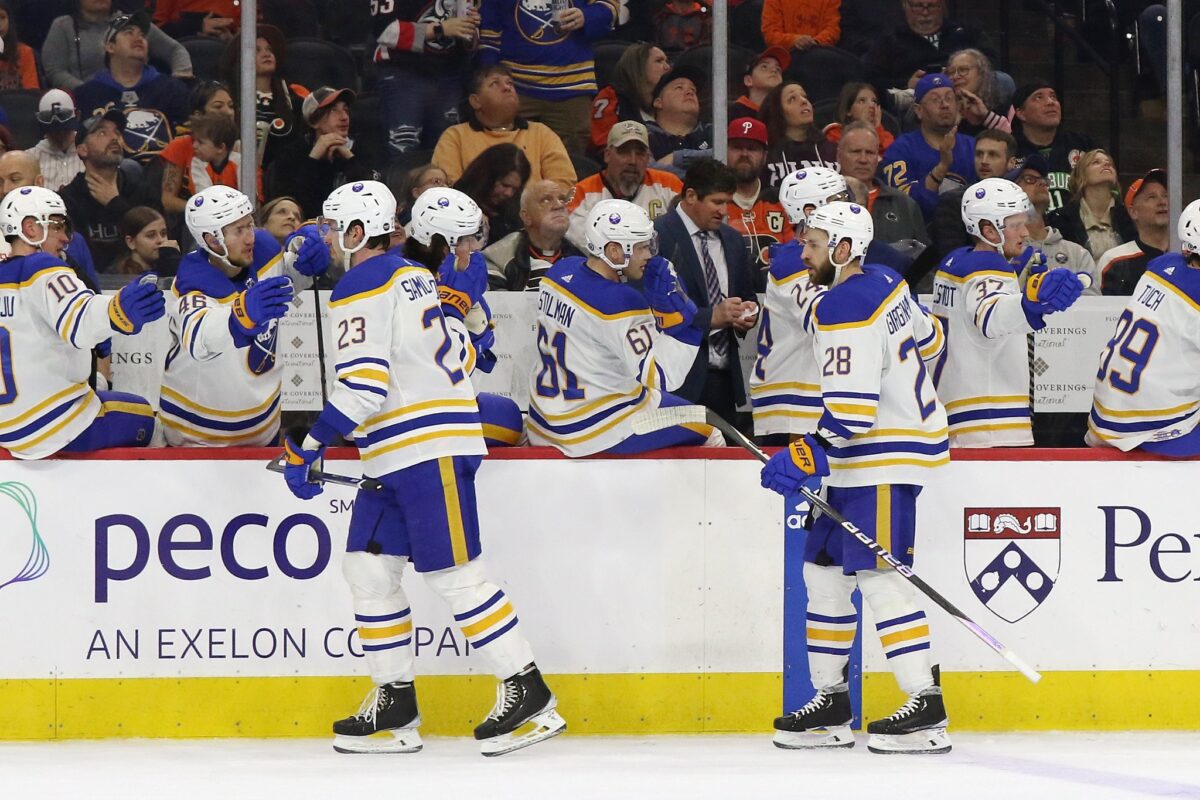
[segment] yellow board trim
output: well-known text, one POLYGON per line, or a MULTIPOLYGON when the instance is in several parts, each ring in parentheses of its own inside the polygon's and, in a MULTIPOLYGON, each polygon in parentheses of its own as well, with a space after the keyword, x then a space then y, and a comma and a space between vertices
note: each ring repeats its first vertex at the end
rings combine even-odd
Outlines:
POLYGON ((464 527, 461 513, 460 498, 458 490, 453 457, 443 457, 438 459, 439 473, 444 492, 444 500, 451 543, 451 548, 455 566, 465 564, 468 560, 467 546, 464 527))
POLYGON ((476 622, 461 628, 463 635, 470 639, 475 637, 491 628, 504 619, 510 617, 513 613, 513 609, 510 602, 506 601, 500 608, 476 622))

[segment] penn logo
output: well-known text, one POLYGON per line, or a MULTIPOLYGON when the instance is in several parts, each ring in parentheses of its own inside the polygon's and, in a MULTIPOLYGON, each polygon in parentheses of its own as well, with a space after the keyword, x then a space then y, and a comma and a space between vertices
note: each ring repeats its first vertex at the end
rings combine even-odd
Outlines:
POLYGON ((438 200, 437 205, 442 208, 447 208, 450 204, 449 198, 442 198, 438 200))
POLYGON ((614 225, 621 223, 621 215, 614 213, 608 217, 610 223, 614 225))
POLYGON ((986 190, 981 188, 981 189, 976 190, 975 195, 977 199, 982 199, 986 194, 986 190))

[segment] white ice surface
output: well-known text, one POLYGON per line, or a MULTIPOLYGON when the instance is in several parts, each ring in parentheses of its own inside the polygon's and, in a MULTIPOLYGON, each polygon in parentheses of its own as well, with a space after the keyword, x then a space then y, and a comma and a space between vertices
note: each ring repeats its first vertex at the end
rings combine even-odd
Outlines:
POLYGON ((936 757, 878 756, 867 752, 862 734, 855 749, 832 752, 800 752, 775 749, 767 736, 561 737, 500 758, 484 759, 471 739, 427 738, 424 751, 413 755, 337 755, 324 740, 150 740, 0 744, 0 799, 70 798, 138 800, 142 798, 241 800, 353 799, 452 800, 630 798, 847 798, 899 800, 1070 798, 1200 798, 1200 733, 1040 734, 970 734, 953 732, 954 752, 936 757))

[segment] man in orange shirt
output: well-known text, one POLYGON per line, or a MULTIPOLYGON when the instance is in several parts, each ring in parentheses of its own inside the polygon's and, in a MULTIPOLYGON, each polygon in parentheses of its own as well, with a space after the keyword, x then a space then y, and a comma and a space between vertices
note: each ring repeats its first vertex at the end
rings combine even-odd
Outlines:
POLYGON ((728 131, 728 164, 737 182, 735 190, 727 207, 728 224, 743 236, 752 264, 756 291, 765 291, 768 267, 768 250, 771 245, 785 242, 793 239, 793 232, 775 190, 763 184, 760 177, 766 157, 768 138, 766 125, 759 120, 749 116, 731 121, 728 131))
POLYGON ((816 46, 832 46, 837 44, 841 36, 840 23, 840 0, 765 0, 761 20, 762 33, 766 44, 802 53, 816 46))

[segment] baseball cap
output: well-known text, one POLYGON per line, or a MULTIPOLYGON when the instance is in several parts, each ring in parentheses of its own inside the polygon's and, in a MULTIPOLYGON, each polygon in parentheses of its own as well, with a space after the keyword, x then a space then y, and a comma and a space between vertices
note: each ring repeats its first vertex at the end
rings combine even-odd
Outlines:
POLYGON ((670 83, 681 78, 685 78, 691 81, 699 92, 704 84, 705 75, 700 69, 684 65, 675 67, 662 77, 655 87, 652 93, 652 100, 657 98, 670 83))
POLYGON ((727 134, 727 140, 741 139, 754 141, 766 146, 768 145, 768 135, 765 123, 755 118, 749 117, 741 117, 730 122, 727 134))
POLYGON ((114 122, 120 131, 124 132, 126 125, 126 117, 123 111, 116 109, 110 109, 102 113, 80 119, 78 125, 76 136, 76 145, 82 144, 88 135, 96 130, 99 124, 106 120, 114 122))
POLYGON ((1011 102, 1012 106, 1016 109, 1021 109, 1030 96, 1043 89, 1051 89, 1055 88, 1049 82, 1039 79, 1021 85, 1014 92, 1011 102))
POLYGON ((1127 210, 1131 209, 1134 201, 1143 188, 1149 183, 1157 183, 1165 188, 1168 186, 1167 179, 1168 181, 1167 173, 1158 167, 1150 170, 1141 177, 1132 182, 1125 193, 1124 199, 1124 203, 1127 210))
POLYGON ((121 14, 113 18, 110 22, 104 38, 104 45, 108 44, 122 31, 130 27, 138 27, 144 35, 148 34, 151 23, 149 15, 144 11, 137 11, 131 14, 121 14))
POLYGON ((745 74, 749 75, 759 63, 768 58, 775 59, 779 64, 782 71, 786 71, 791 63, 791 59, 788 51, 781 47, 777 46, 772 46, 765 50, 748 63, 745 70, 745 74))
POLYGON ((304 99, 302 106, 302 114, 305 122, 312 126, 323 116, 323 112, 340 99, 344 100, 348 105, 353 103, 357 97, 351 89, 336 89, 326 86, 315 90, 304 99))
POLYGON ((1044 178, 1049 176, 1050 168, 1046 158, 1039 153, 1035 152, 1028 156, 1013 169, 1008 171, 1004 176, 1007 180, 1015 182, 1022 172, 1026 170, 1031 170, 1036 172, 1044 178))
POLYGON ((616 148, 632 141, 639 142, 649 148, 648 131, 643 124, 634 120, 627 120, 616 123, 610 130, 607 139, 607 146, 616 148))
POLYGON ((948 88, 953 89, 953 84, 950 78, 946 74, 940 73, 929 73, 920 78, 915 89, 915 102, 920 103, 928 92, 934 89, 943 88, 948 88))
POLYGON ((73 99, 66 91, 59 89, 50 89, 40 99, 36 116, 39 123, 53 130, 69 129, 76 126, 76 109, 73 99))

